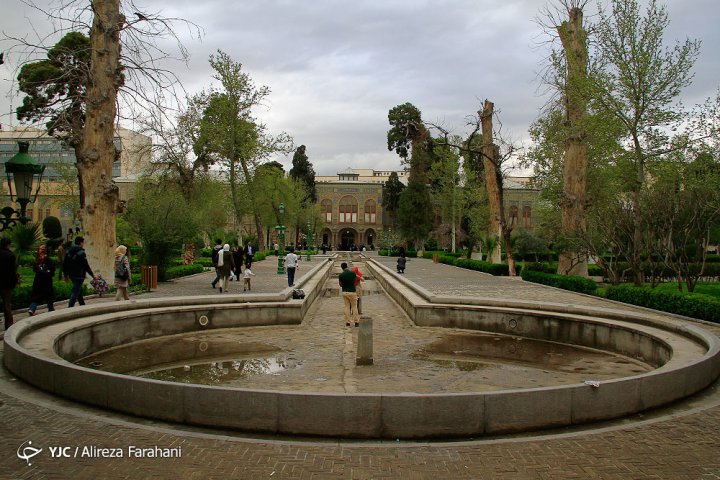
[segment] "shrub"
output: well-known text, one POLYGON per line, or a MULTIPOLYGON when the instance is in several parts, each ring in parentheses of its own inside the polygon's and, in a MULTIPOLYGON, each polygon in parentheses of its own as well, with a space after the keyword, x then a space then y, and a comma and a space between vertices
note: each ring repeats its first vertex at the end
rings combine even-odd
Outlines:
MULTIPOLYGON (((12 309, 27 309, 30 303, 31 283, 14 288, 12 292, 12 309)), ((69 299, 72 287, 72 282, 56 281, 53 282, 54 296, 55 302, 69 299)), ((87 284, 83 284, 83 295, 88 295, 88 288, 87 284)))
POLYGON ((535 271, 524 268, 521 272, 521 278, 526 281, 537 283, 586 294, 593 294, 597 288, 597 284, 592 280, 583 277, 577 276, 561 275, 535 271))
POLYGON ((604 296, 609 299, 631 304, 682 315, 713 322, 720 323, 720 301, 711 296, 699 294, 679 294, 655 291, 650 288, 621 285, 608 287, 604 296))
POLYGON ((507 264, 496 264, 477 260, 458 258, 444 255, 439 258, 440 263, 453 265, 459 267, 491 274, 495 276, 507 276, 509 273, 509 268, 507 264))
POLYGON ((204 271, 204 267, 199 264, 192 264, 190 265, 183 265, 170 267, 166 269, 165 274, 165 279, 167 280, 181 277, 198 273, 202 273, 204 271))
POLYGON ((423 258, 432 259, 433 255, 446 256, 448 257, 459 258, 464 255, 464 251, 456 252, 455 253, 443 251, 433 250, 425 250, 423 253, 423 258))

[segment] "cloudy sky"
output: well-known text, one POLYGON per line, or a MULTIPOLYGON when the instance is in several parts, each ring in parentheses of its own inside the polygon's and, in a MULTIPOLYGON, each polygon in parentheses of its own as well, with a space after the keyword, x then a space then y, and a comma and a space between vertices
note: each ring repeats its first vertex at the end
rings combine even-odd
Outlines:
MULTIPOLYGON (((188 28, 178 24, 177 30, 191 56, 188 66, 178 62, 171 67, 191 94, 213 83, 208 57, 220 48, 241 64, 256 83, 272 89, 265 107, 256 113, 272 132, 288 132, 298 145, 306 145, 308 155, 318 174, 331 175, 349 167, 385 169, 401 168, 397 156, 386 149, 387 110, 409 101, 421 110, 424 120, 442 124, 457 134, 465 132, 465 117, 477 111, 486 97, 494 102, 506 135, 518 143, 528 144, 527 130, 548 98, 539 77, 548 53, 547 37, 535 20, 547 6, 557 5, 557 0, 365 0, 361 1, 337 0, 158 0, 136 1, 138 11, 186 19, 203 28, 202 38, 192 37, 188 28)), ((683 101, 690 106, 714 94, 720 84, 720 28, 720 0, 665 0, 671 20, 666 39, 673 43, 688 36, 702 41, 702 51, 695 68, 695 84, 684 92, 683 101)), ((46 28, 47 20, 19 0, 4 0, 0 29, 7 36, 27 35, 31 41, 46 28)), ((20 103, 11 81, 17 60, 10 56, 0 68, 0 121, 4 126, 18 123, 9 112, 20 103)), ((8 50, 12 42, 2 40, 0 50, 8 50)), ((291 157, 277 159, 289 167, 291 157)))

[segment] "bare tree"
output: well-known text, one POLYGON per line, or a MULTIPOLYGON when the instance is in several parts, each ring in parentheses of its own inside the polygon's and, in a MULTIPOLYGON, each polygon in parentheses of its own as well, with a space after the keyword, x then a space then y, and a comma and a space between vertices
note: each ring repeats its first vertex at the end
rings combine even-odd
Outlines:
MULTIPOLYGON (((89 259, 94 268, 108 276, 112 273, 113 252, 115 245, 115 217, 119 210, 118 189, 112 179, 112 168, 117 154, 114 143, 116 125, 122 114, 132 117, 141 109, 158 103, 158 98, 165 97, 180 85, 175 76, 162 65, 170 56, 160 44, 160 40, 170 37, 178 40, 171 26, 175 19, 167 19, 154 14, 144 14, 130 1, 122 4, 120 0, 95 0, 88 3, 81 0, 70 0, 49 11, 31 2, 25 3, 45 14, 54 31, 34 45, 24 38, 16 38, 16 49, 24 53, 24 63, 32 62, 37 52, 48 51, 43 42, 59 34, 74 31, 90 31, 90 57, 86 68, 80 71, 87 75, 84 89, 79 89, 73 106, 77 110, 55 117, 65 122, 75 122, 64 129, 66 135, 72 138, 76 150, 82 222, 87 237, 86 244, 89 259)), ((42 120, 45 113, 53 113, 53 107, 40 112, 35 119, 42 120)), ((183 46, 178 42, 181 59, 187 56, 183 46)))
MULTIPOLYGON (((490 210, 490 220, 488 230, 488 234, 491 239, 502 240, 511 276, 516 275, 515 262, 512 250, 511 240, 512 226, 507 223, 504 209, 503 166, 507 160, 517 155, 517 149, 512 143, 505 140, 501 133, 501 127, 496 130, 493 125, 493 119, 495 115, 494 104, 486 99, 482 111, 477 111, 477 116, 468 118, 468 124, 473 129, 466 140, 459 145, 450 140, 450 132, 441 126, 434 124, 428 124, 433 128, 441 132, 443 139, 440 143, 457 148, 462 155, 474 156, 481 159, 490 210)), ((492 240, 487 244, 492 244, 493 248, 488 254, 488 260, 494 263, 501 263, 501 242, 492 240)))

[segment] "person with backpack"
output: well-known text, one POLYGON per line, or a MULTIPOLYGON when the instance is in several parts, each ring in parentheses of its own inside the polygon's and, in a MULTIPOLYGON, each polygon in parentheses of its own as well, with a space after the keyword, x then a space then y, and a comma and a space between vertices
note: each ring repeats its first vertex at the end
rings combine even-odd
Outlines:
POLYGON ((223 250, 222 239, 216 239, 216 243, 212 251, 212 263, 216 273, 216 277, 211 283, 213 289, 216 288, 217 283, 219 282, 221 278, 220 273, 218 267, 218 261, 219 253, 223 250))
POLYGON ((80 305, 85 305, 82 289, 83 284, 87 273, 97 280, 98 277, 94 274, 88 263, 87 256, 84 246, 84 238, 81 236, 77 236, 74 241, 74 245, 67 251, 63 264, 63 273, 66 281, 70 280, 73 284, 69 300, 68 308, 72 308, 76 302, 80 305))
POLYGON ((130 283, 130 267, 129 260, 127 256, 127 246, 121 245, 116 248, 114 263, 114 269, 115 273, 114 284, 116 291, 115 301, 119 301, 122 296, 125 300, 129 300, 128 288, 130 283))

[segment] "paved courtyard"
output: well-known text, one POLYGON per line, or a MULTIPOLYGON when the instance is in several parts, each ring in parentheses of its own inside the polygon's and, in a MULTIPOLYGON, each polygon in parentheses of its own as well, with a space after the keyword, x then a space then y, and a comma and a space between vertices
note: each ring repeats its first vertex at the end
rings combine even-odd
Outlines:
MULTIPOLYGON (((708 479, 720 478, 718 435, 720 431, 720 389, 718 383, 702 394, 664 409, 613 422, 522 436, 441 442, 362 441, 272 437, 186 427, 114 414, 56 398, 31 387, 14 377, 3 367, 0 371, 0 479, 124 479, 333 478, 366 479, 374 478, 443 479, 507 478, 708 479), (148 457, 154 452, 172 452, 172 458, 148 457), (146 452, 145 458, 127 458, 130 452, 146 452), (43 450, 31 458, 32 448, 43 450)), ((370 381, 353 365, 357 329, 343 327, 340 299, 324 296, 311 308, 302 326, 267 333, 268 341, 308 342, 305 361, 312 357, 312 343, 337 345, 325 367, 337 370, 324 376, 288 377, 288 381, 312 383, 314 389, 333 391, 359 391, 370 381)), ((550 302, 607 306, 604 301, 510 279, 495 277, 414 258, 406 267, 406 277, 429 291, 444 295, 518 298, 550 302)), ((384 333, 376 335, 376 363, 378 368, 420 334, 398 307, 384 294, 373 294, 363 300, 363 314, 373 318, 376 327, 384 333)), ((228 294, 210 288, 211 272, 160 284, 158 289, 142 296, 215 295, 242 294, 239 284, 231 283, 228 294)), ((277 292, 287 286, 284 276, 277 275, 274 258, 254 264, 253 293, 277 292)), ((423 383, 442 389, 455 380, 445 368, 410 373, 403 381, 423 383)), ((304 261, 297 275, 302 276, 310 269, 304 261)), ((94 298, 88 303, 112 301, 108 298, 94 298)), ((399 378, 383 378, 387 383, 401 383, 399 378)), ((379 259, 391 267, 394 259, 379 259)), ((720 327, 706 326, 717 335, 720 327)))

